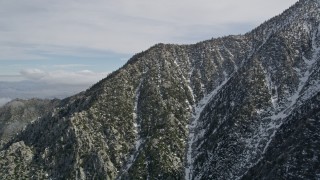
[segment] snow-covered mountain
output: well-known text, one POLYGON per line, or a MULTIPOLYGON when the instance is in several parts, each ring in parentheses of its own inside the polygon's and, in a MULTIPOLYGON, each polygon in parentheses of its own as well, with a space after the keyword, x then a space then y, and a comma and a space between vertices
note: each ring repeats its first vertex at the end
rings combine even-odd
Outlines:
POLYGON ((133 56, 128 63, 86 91, 64 100, 51 113, 30 124, 0 150, 0 179, 38 178, 43 179, 296 179, 320 179, 320 141, 320 0, 301 0, 282 14, 268 21, 245 35, 231 36, 205 41, 192 45, 157 44, 146 51, 133 56))

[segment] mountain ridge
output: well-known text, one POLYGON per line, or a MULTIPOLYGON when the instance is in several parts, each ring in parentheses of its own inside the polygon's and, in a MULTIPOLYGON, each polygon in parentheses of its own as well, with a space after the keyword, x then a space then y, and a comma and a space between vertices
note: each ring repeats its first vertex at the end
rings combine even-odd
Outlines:
POLYGON ((315 129, 319 129, 319 109, 318 102, 320 78, 319 67, 319 1, 314 0, 306 1, 301 0, 280 15, 273 18, 247 34, 213 39, 190 45, 178 45, 158 44, 143 52, 132 57, 124 66, 82 93, 66 99, 48 116, 42 118, 30 125, 0 150, 1 179, 31 177, 59 179, 213 179, 287 178, 297 177, 306 178, 317 177, 319 166, 318 152, 319 143, 316 139, 319 135, 315 129), (286 157, 281 159, 281 150, 295 148, 286 157), (308 147, 292 146, 293 142, 309 142, 308 147), (315 155, 310 159, 299 156, 300 151, 307 152, 307 156, 315 155), (291 140, 290 133, 297 134, 299 138, 291 140), (311 131, 308 135, 299 134, 305 130, 311 131), (293 124, 299 124, 299 128, 293 129, 293 124), (278 150, 279 144, 288 144, 278 150), (308 126, 300 124, 307 121, 308 126), (288 162, 296 166, 288 166, 288 162), (264 169, 272 169, 271 173, 264 169), (312 170, 301 171, 305 168, 312 170))

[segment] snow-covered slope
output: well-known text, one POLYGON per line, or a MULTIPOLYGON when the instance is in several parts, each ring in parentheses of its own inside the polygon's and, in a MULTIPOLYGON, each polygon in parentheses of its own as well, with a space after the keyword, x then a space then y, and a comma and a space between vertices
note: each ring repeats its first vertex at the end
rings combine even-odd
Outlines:
POLYGON ((128 63, 89 89, 85 92, 66 99, 51 114, 36 121, 16 136, 0 150, 0 179, 34 178, 47 179, 159 179, 273 179, 297 177, 311 179, 319 178, 319 143, 318 139, 320 90, 320 55, 319 0, 301 0, 280 15, 268 21, 245 35, 231 36, 209 40, 190 45, 157 44, 146 51, 133 56, 128 63))
MULTIPOLYGON (((279 135, 282 128, 292 114, 320 91, 318 84, 319 77, 318 73, 320 59, 318 51, 320 34, 319 29, 319 1, 299 1, 295 6, 289 9, 281 15, 272 19, 246 35, 254 40, 251 53, 237 72, 221 90, 212 101, 207 104, 206 108, 198 120, 202 126, 198 132, 201 137, 194 145, 193 165, 194 169, 193 179, 240 179, 252 168, 265 159, 266 154, 270 149, 274 141, 279 135)), ((293 172, 289 177, 299 176, 305 178, 316 175, 315 171, 311 173, 301 171, 293 172)), ((273 174, 272 178, 286 177, 286 171, 273 174)), ((320 142, 312 142, 316 145, 320 142)), ((315 114, 307 114, 313 116, 315 114)))

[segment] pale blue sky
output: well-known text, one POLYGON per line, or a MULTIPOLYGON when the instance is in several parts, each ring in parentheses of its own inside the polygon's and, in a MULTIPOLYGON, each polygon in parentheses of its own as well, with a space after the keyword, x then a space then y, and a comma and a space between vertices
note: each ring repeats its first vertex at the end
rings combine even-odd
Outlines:
MULTIPOLYGON (((94 0, 90 1, 84 0, 0 0, 0 81, 8 82, 26 80, 38 81, 42 83, 57 82, 61 80, 66 83, 61 76, 65 75, 67 79, 75 79, 72 83, 86 84, 88 86, 103 78, 107 74, 122 66, 134 54, 140 52, 159 42, 165 43, 186 44, 194 43, 215 37, 233 34, 242 34, 249 31, 271 17, 279 14, 294 4, 297 0, 201 0, 197 1, 191 0, 164 0, 160 1, 140 0, 133 1, 127 0, 94 0), (90 78, 87 77, 90 71, 90 78)), ((0 90, 0 98, 4 96, 0 90)))
POLYGON ((10 81, 10 79, 3 78, 2 76, 14 75, 21 75, 20 71, 27 69, 40 69, 47 72, 58 70, 72 71, 76 71, 89 70, 95 72, 110 72, 118 68, 124 64, 131 55, 131 54, 120 53, 116 53, 111 51, 103 51, 93 50, 82 48, 84 49, 78 49, 73 52, 69 54, 61 53, 45 52, 40 50, 36 50, 29 55, 37 56, 37 58, 23 59, 16 58, 0 59, 0 81, 10 81))

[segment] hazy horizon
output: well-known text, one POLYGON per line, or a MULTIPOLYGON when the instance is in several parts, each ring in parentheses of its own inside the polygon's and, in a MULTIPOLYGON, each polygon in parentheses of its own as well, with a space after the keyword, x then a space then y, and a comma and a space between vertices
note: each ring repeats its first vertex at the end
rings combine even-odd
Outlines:
POLYGON ((0 85, 0 105, 7 101, 18 97, 27 98, 37 97, 44 98, 58 97, 62 98, 84 90, 92 85, 123 65, 134 54, 142 51, 157 43, 190 44, 209 39, 234 34, 244 34, 267 20, 279 14, 294 4, 297 0, 276 1, 248 0, 233 1, 203 0, 196 3, 190 0, 185 0, 153 2, 142 0, 134 2, 121 0, 120 1, 98 0, 93 3, 80 0, 60 1, 62 0, 50 1, 31 0, 27 2, 13 0, 0 2, 0 11, 2 15, 0 19, 0 85), (27 82, 33 84, 33 88, 23 88, 27 82))

